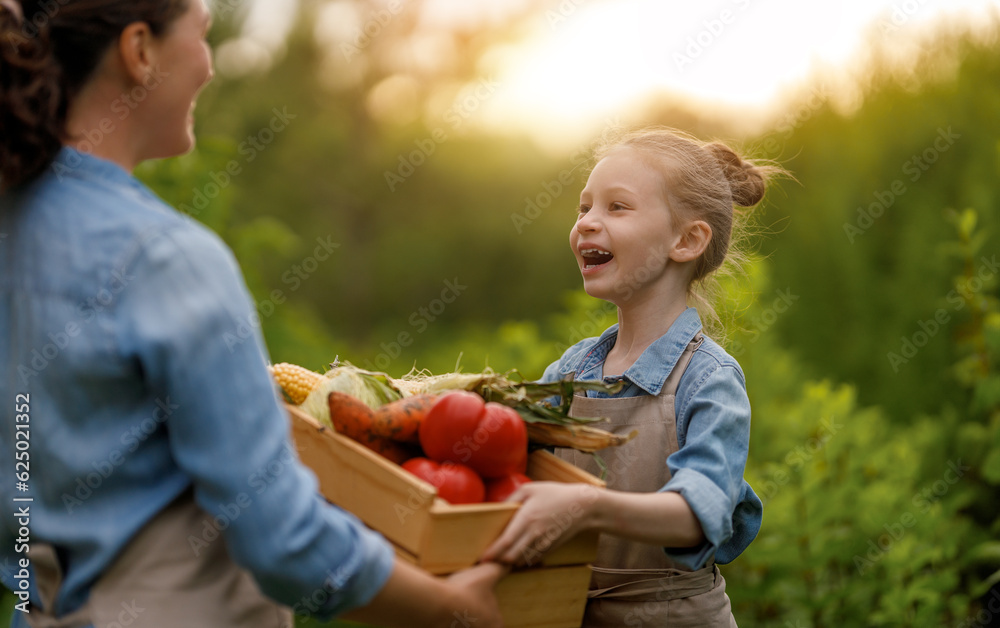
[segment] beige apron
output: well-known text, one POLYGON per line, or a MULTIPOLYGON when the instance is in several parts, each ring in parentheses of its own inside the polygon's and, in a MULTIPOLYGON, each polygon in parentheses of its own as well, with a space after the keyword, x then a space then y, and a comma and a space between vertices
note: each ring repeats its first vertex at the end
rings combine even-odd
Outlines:
POLYGON ((219 536, 195 556, 188 539, 191 535, 201 539, 205 520, 211 517, 195 504, 193 490, 188 489, 142 528, 92 588, 87 604, 72 613, 55 619, 50 613, 64 576, 53 545, 34 543, 29 549, 40 597, 47 612, 33 605, 26 619, 32 628, 77 628, 91 625, 95 628, 129 627, 134 628, 198 627, 227 628, 294 628, 292 611, 264 596, 249 573, 234 563, 228 555, 224 540, 219 536))
MULTIPOLYGON (((723 579, 714 561, 704 568, 693 571, 672 561, 661 547, 630 541, 602 533, 598 546, 583 627, 661 626, 679 627, 736 627, 723 579)), ((601 450, 600 455, 608 468, 607 485, 609 489, 633 492, 656 492, 672 478, 665 459, 678 450, 675 409, 675 398, 678 382, 703 338, 700 333, 688 345, 658 395, 618 398, 591 398, 579 395, 573 399, 570 415, 608 418, 592 425, 612 432, 625 434, 638 429, 638 436, 623 446, 601 450)), ((593 456, 570 449, 556 449, 557 455, 597 476, 601 471, 593 456)))

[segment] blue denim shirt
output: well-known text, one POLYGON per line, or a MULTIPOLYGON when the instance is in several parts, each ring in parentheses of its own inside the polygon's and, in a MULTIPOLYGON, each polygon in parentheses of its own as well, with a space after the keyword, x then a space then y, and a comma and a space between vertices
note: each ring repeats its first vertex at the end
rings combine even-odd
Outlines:
MULTIPOLYGON (((175 552, 198 552, 203 543, 224 542, 234 561, 250 570, 265 593, 300 613, 326 617, 368 602, 387 580, 395 560, 390 545, 350 515, 319 498, 315 476, 298 461, 289 439, 289 426, 269 374, 256 312, 231 251, 210 231, 164 204, 136 179, 115 164, 64 147, 47 173, 18 196, 0 196, 0 315, 0 468, 6 480, 0 483, 0 578, 7 588, 15 589, 17 523, 12 498, 30 496, 30 540, 53 543, 60 552, 66 575, 54 609, 60 615, 82 606, 92 585, 130 539, 147 521, 193 484, 196 501, 207 513, 203 535, 175 552), (15 491, 15 394, 30 394, 30 476, 28 492, 15 491)), ((15 611, 15 626, 24 616, 15 611)))
MULTIPOLYGON (((692 568, 701 567, 714 557, 717 563, 729 563, 741 554, 757 535, 762 521, 762 502, 743 477, 748 451, 750 431, 750 407, 743 373, 738 363, 715 342, 707 337, 694 354, 678 384, 675 409, 679 450, 665 460, 673 477, 661 490, 678 492, 685 498, 700 522, 707 540, 698 548, 666 550, 672 559, 692 568)), ((560 359, 545 370, 541 382, 556 381, 570 374, 579 380, 603 380, 609 383, 624 380, 626 386, 613 397, 626 397, 658 394, 687 345, 702 327, 696 309, 687 308, 665 334, 648 347, 620 377, 603 377, 603 364, 617 338, 618 326, 614 324, 599 337, 586 339, 569 348, 560 359)), ((595 391, 588 391, 589 396, 609 396, 595 391)))

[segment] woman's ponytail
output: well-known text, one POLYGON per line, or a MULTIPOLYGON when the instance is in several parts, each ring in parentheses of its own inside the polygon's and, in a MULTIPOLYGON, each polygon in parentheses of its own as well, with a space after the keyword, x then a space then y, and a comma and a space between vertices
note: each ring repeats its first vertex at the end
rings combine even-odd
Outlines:
POLYGON ((18 0, 1 0, 0 5, 0 190, 5 191, 19 186, 33 179, 46 169, 60 149, 67 108, 67 100, 47 25, 27 30, 18 0))

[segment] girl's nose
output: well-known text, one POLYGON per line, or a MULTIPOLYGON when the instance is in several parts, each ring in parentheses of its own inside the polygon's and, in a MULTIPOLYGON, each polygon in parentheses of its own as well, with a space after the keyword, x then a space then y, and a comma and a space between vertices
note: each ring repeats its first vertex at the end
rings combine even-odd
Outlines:
POLYGON ((591 233, 600 230, 600 221, 593 216, 593 212, 588 212, 588 213, 580 215, 577 221, 576 226, 577 231, 582 234, 585 233, 591 233))

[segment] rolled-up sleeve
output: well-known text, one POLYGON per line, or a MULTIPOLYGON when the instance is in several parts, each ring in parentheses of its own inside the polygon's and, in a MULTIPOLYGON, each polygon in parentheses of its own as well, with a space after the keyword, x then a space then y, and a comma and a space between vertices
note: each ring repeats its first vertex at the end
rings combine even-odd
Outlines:
MULTIPOLYGON (((677 424, 679 449, 666 460, 673 477, 661 490, 678 492, 684 497, 702 526, 706 541, 695 548, 668 548, 667 553, 675 560, 692 568, 700 568, 734 537, 734 515, 739 507, 742 516, 747 507, 740 504, 747 499, 747 487, 743 476, 747 457, 750 425, 750 406, 741 374, 733 366, 720 365, 701 375, 701 382, 695 382, 685 398, 679 399, 677 424)), ((743 538, 746 525, 741 521, 736 524, 743 538)), ((756 535, 755 529, 746 544, 756 535)), ((760 512, 756 513, 758 527, 760 512)))
MULTIPOLYGON (((393 568, 393 553, 388 543, 348 513, 327 504, 318 496, 316 478, 300 463, 290 442, 288 424, 267 371, 260 321, 230 251, 213 233, 188 223, 149 235, 141 242, 126 269, 118 311, 123 349, 133 357, 168 418, 165 423, 172 455, 178 467, 192 479, 198 505, 214 518, 210 523, 221 528, 230 556, 253 574, 264 593, 300 612, 326 618, 367 603, 383 586, 393 568)), ((184 550, 199 551, 196 542, 184 550)))

